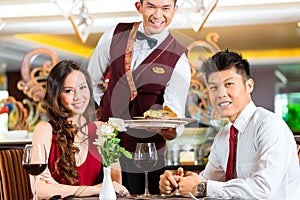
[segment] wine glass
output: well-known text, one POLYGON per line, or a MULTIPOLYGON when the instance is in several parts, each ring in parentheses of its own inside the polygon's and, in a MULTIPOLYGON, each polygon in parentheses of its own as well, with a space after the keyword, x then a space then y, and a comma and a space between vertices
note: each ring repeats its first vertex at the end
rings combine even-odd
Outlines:
POLYGON ((157 163, 158 158, 157 153, 156 147, 154 143, 137 143, 135 151, 134 160, 135 163, 137 167, 141 170, 145 172, 145 191, 143 195, 141 196, 147 197, 151 196, 150 195, 148 188, 148 172, 154 168, 157 163))
POLYGON ((32 144, 27 144, 25 147, 24 151, 22 164, 25 170, 30 174, 34 176, 34 181, 33 196, 33 200, 38 200, 37 194, 36 183, 36 176, 40 174, 46 169, 47 165, 47 156, 45 146, 44 144, 38 144, 30 145, 32 144))

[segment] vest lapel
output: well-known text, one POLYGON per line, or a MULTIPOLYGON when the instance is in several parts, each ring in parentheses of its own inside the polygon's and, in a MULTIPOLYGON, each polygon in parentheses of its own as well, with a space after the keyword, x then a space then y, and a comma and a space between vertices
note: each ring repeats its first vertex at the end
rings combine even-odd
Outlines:
POLYGON ((130 88, 131 96, 131 102, 137 95, 137 91, 133 78, 131 69, 132 51, 134 43, 136 36, 137 30, 140 23, 141 22, 138 22, 134 23, 133 27, 129 34, 128 42, 127 43, 125 57, 124 64, 126 76, 130 88))

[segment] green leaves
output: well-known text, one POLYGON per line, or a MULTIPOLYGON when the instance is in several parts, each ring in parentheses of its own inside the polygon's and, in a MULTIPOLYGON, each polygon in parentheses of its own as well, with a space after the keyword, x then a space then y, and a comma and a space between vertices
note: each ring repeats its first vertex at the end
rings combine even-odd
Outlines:
POLYGON ((292 131, 297 132, 299 132, 300 130, 300 122, 299 124, 300 118, 300 114, 299 116, 300 110, 300 105, 298 104, 288 104, 287 106, 288 110, 287 114, 284 116, 283 117, 283 118, 286 122, 292 131))
POLYGON ((132 155, 123 147, 122 148, 119 144, 121 140, 118 138, 113 137, 111 138, 107 138, 103 145, 101 146, 99 146, 101 155, 102 155, 102 160, 105 167, 109 166, 113 163, 118 162, 118 160, 121 156, 123 153, 127 158, 132 159, 132 155))
POLYGON ((132 154, 129 152, 125 150, 123 153, 125 157, 130 158, 128 159, 132 159, 132 154))

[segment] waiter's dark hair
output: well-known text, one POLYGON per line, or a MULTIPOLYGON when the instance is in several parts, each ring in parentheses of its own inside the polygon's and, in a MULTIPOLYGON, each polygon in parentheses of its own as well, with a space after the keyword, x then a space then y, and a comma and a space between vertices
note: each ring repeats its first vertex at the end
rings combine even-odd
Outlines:
POLYGON ((214 72, 221 71, 233 68, 235 68, 238 74, 242 75, 245 81, 250 78, 250 73, 249 62, 245 59, 243 58, 241 54, 233 51, 229 51, 227 48, 225 51, 222 51, 218 52, 206 61, 204 63, 202 68, 207 82, 210 74, 214 72))
MULTIPOLYGON (((176 5, 177 1, 178 0, 174 0, 174 7, 176 5)), ((140 0, 141 5, 143 2, 143 0, 140 0)))

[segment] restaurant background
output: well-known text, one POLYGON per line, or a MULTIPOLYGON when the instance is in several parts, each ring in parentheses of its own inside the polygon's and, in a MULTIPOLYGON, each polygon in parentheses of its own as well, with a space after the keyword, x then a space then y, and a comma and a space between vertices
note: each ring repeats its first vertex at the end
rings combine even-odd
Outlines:
MULTIPOLYGON (((190 46, 198 42, 202 44, 191 49, 189 57, 192 65, 200 66, 202 57, 211 55, 217 48, 234 50, 240 52, 250 61, 252 74, 256 84, 253 94, 253 99, 255 103, 279 114, 286 120, 295 134, 299 134, 299 114, 291 114, 299 111, 300 99, 300 1, 277 0, 272 3, 270 0, 255 1, 235 0, 219 0, 217 5, 201 29, 195 31, 186 15, 192 11, 185 9, 179 9, 170 27, 171 32, 184 46, 190 46), (217 37, 209 37, 212 33, 217 37)), ((140 20, 139 15, 134 9, 134 0, 119 0, 111 7, 111 1, 105 0, 89 0, 81 1, 76 5, 68 18, 58 8, 54 0, 50 1, 44 0, 19 1, 15 0, 0 0, 0 19, 5 23, 0 30, 0 90, 7 90, 12 97, 21 102, 29 97, 17 88, 17 83, 23 78, 20 73, 22 62, 26 54, 37 48, 44 48, 52 51, 58 56, 58 60, 70 59, 86 65, 92 52, 104 30, 118 21, 125 21, 140 20), (72 26, 70 16, 75 20, 83 16, 80 9, 83 5, 87 9, 92 21, 86 35, 78 35, 78 30, 72 26)), ((217 129, 210 122, 210 116, 202 112, 201 108, 197 116, 195 111, 191 114, 188 108, 186 114, 190 117, 198 117, 198 123, 189 125, 182 136, 169 143, 169 149, 179 154, 184 151, 181 161, 190 164, 200 164, 209 151, 209 146, 217 129)), ((42 54, 31 59, 30 70, 42 66, 46 61, 51 60, 49 55, 42 54)), ((202 94, 205 88, 201 88, 196 95, 197 99, 193 102, 197 107, 202 94)), ((180 163, 180 160, 167 160, 171 165, 180 163)), ((186 5, 184 0, 178 0, 178 6, 186 5)), ((205 4, 211 0, 204 0, 205 4)), ((28 104, 23 105, 28 109, 28 104)), ((200 2, 199 0, 189 2, 200 2)))

